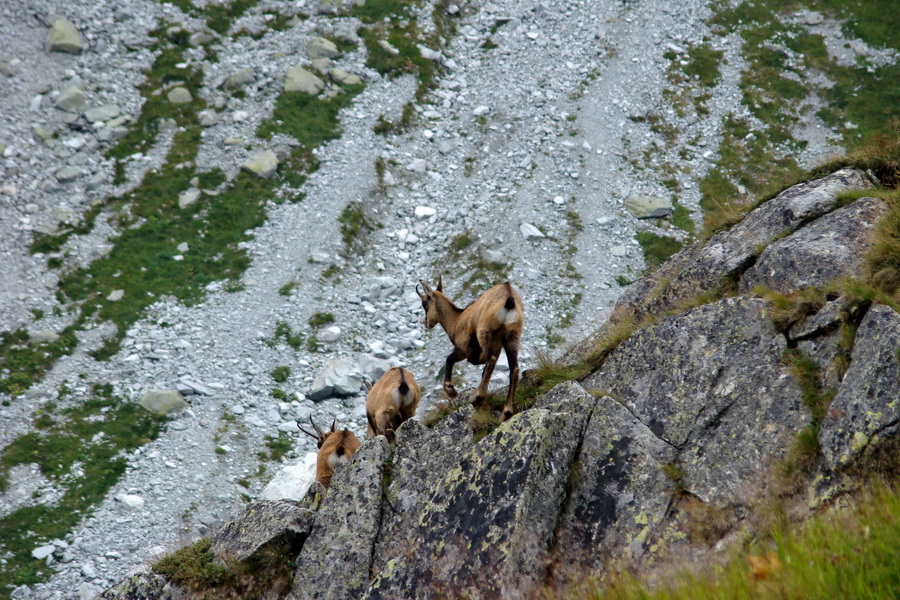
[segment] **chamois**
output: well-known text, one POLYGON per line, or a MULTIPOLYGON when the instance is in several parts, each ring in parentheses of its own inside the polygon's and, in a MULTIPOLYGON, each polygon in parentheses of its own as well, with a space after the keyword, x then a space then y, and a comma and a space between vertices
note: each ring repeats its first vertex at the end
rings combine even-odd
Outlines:
POLYGON ((401 367, 392 367, 385 372, 374 385, 365 382, 368 392, 366 407, 368 426, 367 438, 371 439, 377 435, 383 435, 393 444, 394 438, 394 433, 401 424, 414 416, 420 397, 420 389, 412 373, 401 367))
POLYGON ((316 481, 328 488, 334 472, 338 466, 346 464, 362 444, 354 434, 347 430, 335 431, 336 417, 329 432, 324 432, 315 424, 310 416, 310 422, 316 433, 312 433, 304 429, 297 423, 298 428, 308 435, 316 439, 318 448, 316 475, 316 481))
POLYGON ((425 326, 430 329, 440 323, 453 344, 454 350, 446 359, 443 387, 450 399, 456 397, 457 393, 451 381, 453 365, 466 358, 471 364, 479 365, 484 364, 481 383, 477 389, 473 403, 477 405, 483 401, 501 349, 505 350, 510 370, 510 381, 501 421, 509 419, 513 413, 513 401, 519 376, 518 355, 524 319, 523 306, 519 295, 509 282, 492 287, 464 309, 457 308, 443 293, 443 277, 441 276, 436 289, 432 289, 425 281, 420 280, 422 291, 416 285, 416 292, 420 296, 425 313, 425 326))

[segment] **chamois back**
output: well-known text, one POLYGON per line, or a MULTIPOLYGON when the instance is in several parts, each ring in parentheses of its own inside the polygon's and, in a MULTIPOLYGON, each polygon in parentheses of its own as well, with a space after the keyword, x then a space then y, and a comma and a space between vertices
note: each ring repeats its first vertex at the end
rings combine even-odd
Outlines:
POLYGON ((368 424, 367 438, 372 438, 378 435, 385 435, 389 442, 393 442, 396 429, 405 421, 414 416, 420 399, 420 389, 413 374, 408 370, 401 367, 392 367, 385 372, 374 385, 370 385, 366 403, 366 409, 368 424))

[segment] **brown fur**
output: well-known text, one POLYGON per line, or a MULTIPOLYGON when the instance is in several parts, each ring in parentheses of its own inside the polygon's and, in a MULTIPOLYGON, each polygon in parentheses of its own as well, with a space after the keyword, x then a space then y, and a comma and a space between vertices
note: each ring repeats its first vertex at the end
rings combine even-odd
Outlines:
POLYGON ((392 367, 383 374, 374 385, 365 384, 369 390, 366 403, 367 420, 369 424, 367 438, 371 439, 377 435, 385 435, 390 443, 394 442, 394 433, 401 424, 414 416, 420 399, 420 389, 412 373, 401 367, 392 367), (407 402, 400 401, 394 396, 404 382, 408 386, 408 390, 404 398, 407 402))
POLYGON ((317 458, 316 481, 328 488, 337 465, 347 463, 361 445, 360 440, 352 433, 346 430, 335 431, 335 421, 333 421, 330 432, 323 432, 313 421, 310 415, 310 421, 316 433, 307 431, 298 425, 299 429, 317 440, 319 450, 317 458))
POLYGON ((446 359, 443 388, 449 397, 453 398, 458 394, 451 382, 453 365, 464 359, 475 365, 485 365, 481 382, 475 394, 474 403, 480 403, 487 394, 487 388, 501 350, 505 350, 510 368, 510 384, 501 420, 508 420, 513 415, 513 401, 519 376, 519 369, 517 360, 524 320, 523 304, 519 295, 509 282, 495 286, 486 291, 465 309, 458 309, 443 293, 443 277, 434 290, 425 281, 420 281, 424 291, 418 292, 425 311, 425 327, 431 328, 440 323, 454 346, 454 350, 446 359), (501 321, 501 314, 509 317, 501 321))

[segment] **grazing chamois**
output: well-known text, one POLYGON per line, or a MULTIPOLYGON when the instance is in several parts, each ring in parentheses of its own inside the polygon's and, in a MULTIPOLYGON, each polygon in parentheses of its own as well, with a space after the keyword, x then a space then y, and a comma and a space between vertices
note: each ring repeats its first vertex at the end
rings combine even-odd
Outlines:
POLYGON ((505 350, 510 370, 510 381, 501 421, 509 419, 513 413, 513 401, 519 376, 518 355, 524 320, 523 305, 519 295, 509 282, 492 287, 464 309, 457 308, 443 293, 443 277, 441 276, 436 289, 432 289, 425 281, 420 280, 422 291, 416 285, 416 292, 420 296, 425 313, 425 326, 429 329, 440 323, 453 344, 454 350, 446 359, 443 387, 450 399, 456 397, 457 393, 451 382, 454 363, 465 359, 476 365, 484 365, 481 381, 473 401, 476 405, 483 401, 501 349, 505 350))
POLYGON ((360 441, 354 434, 347 430, 335 431, 336 417, 329 432, 324 432, 315 424, 310 416, 310 422, 314 428, 315 434, 304 429, 297 423, 299 429, 316 440, 318 448, 316 475, 316 481, 328 488, 333 475, 337 467, 347 463, 361 445, 360 441))
POLYGON ((385 372, 374 385, 365 382, 368 392, 366 407, 368 426, 367 438, 371 439, 377 435, 383 435, 393 444, 396 429, 405 421, 414 416, 420 399, 420 389, 412 373, 408 370, 401 367, 392 367, 385 372))

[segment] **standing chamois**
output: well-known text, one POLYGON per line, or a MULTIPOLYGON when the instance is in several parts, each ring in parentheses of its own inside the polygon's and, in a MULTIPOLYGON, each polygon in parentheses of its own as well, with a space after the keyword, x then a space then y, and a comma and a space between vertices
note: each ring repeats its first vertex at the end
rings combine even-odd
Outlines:
POLYGON ((416 290, 421 299, 425 314, 425 326, 429 329, 440 323, 453 344, 454 350, 446 359, 443 387, 450 399, 456 397, 457 393, 451 382, 454 363, 465 359, 476 365, 484 365, 481 382, 477 390, 473 403, 477 405, 484 400, 491 377, 501 350, 505 350, 510 370, 510 379, 507 398, 500 421, 508 420, 513 415, 513 401, 519 376, 518 355, 524 319, 523 307, 521 298, 509 282, 492 287, 464 309, 457 308, 443 293, 443 276, 434 290, 425 282, 420 280, 423 291, 416 290))
POLYGON ((412 373, 401 367, 392 367, 385 372, 374 385, 365 382, 368 392, 366 407, 368 426, 367 438, 371 439, 377 435, 383 435, 393 444, 396 429, 405 421, 414 416, 420 399, 420 389, 412 373))
POLYGON ((297 423, 299 429, 316 440, 318 448, 316 475, 316 481, 328 488, 333 475, 337 467, 347 463, 361 445, 360 441, 354 434, 347 430, 335 431, 336 417, 329 432, 324 432, 315 424, 310 416, 310 421, 316 433, 312 433, 304 429, 297 423))

